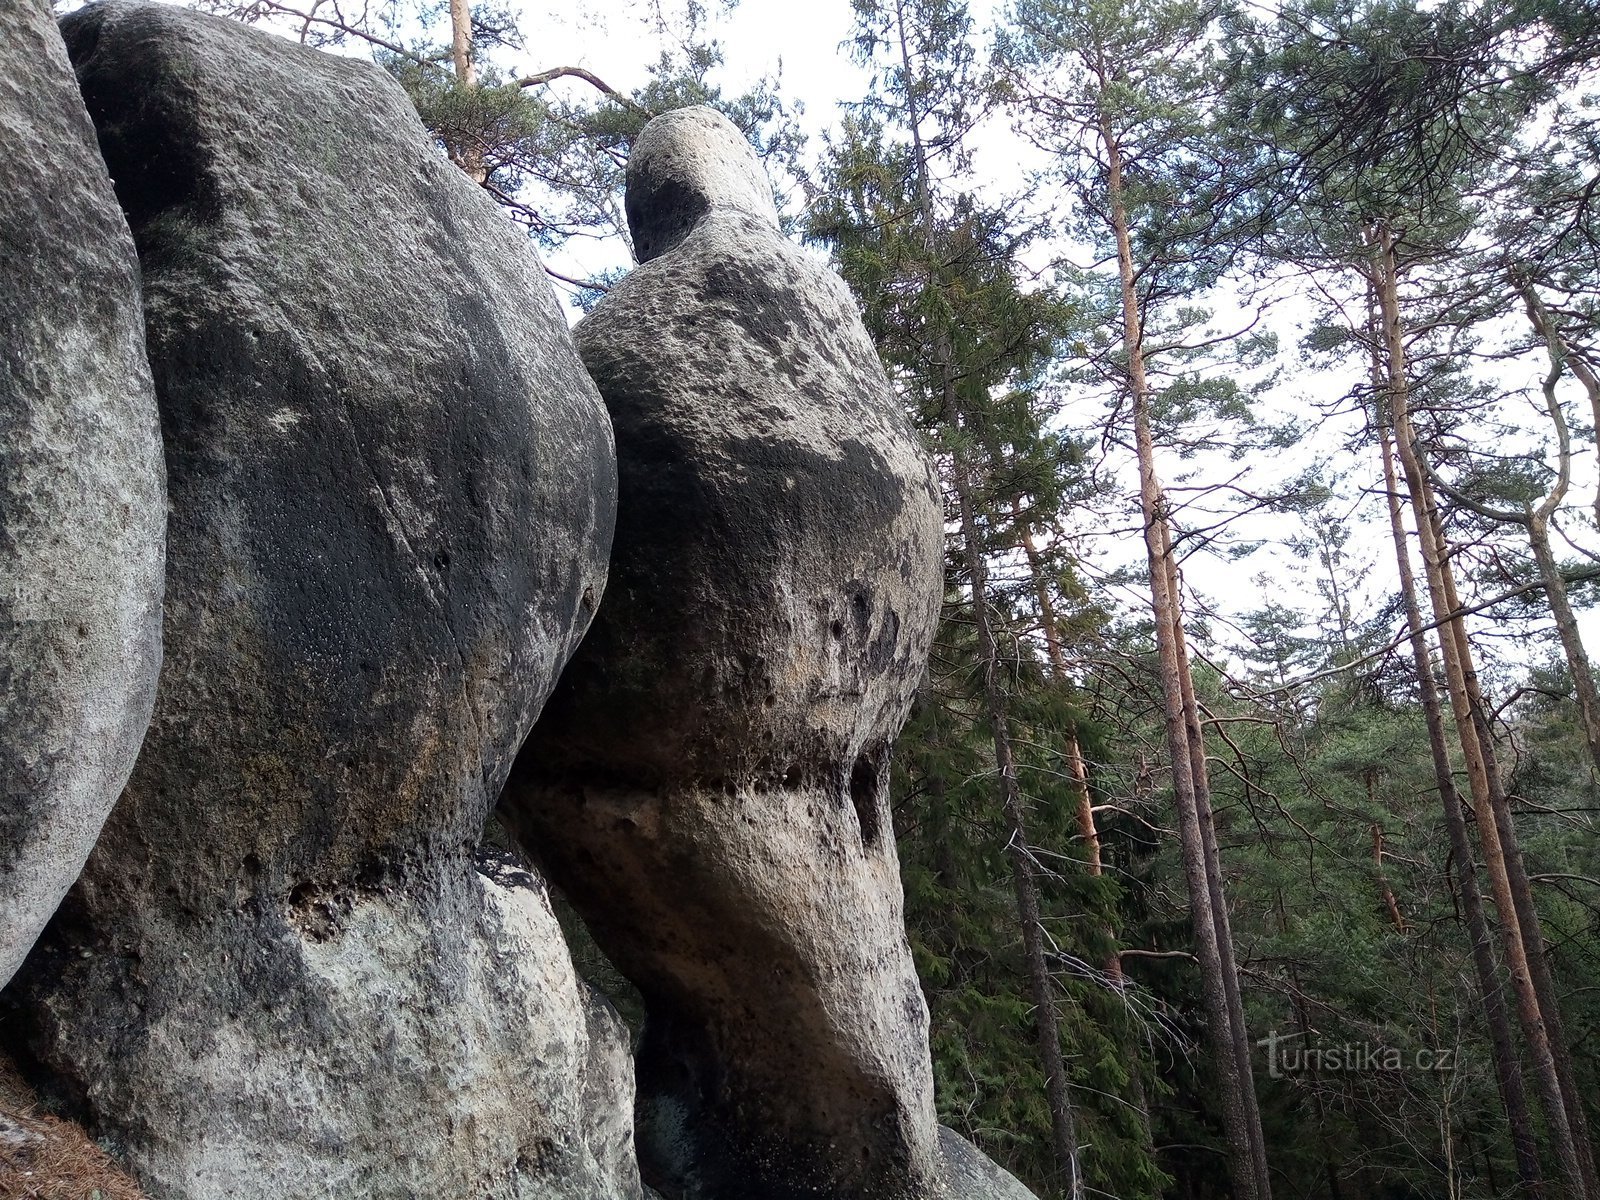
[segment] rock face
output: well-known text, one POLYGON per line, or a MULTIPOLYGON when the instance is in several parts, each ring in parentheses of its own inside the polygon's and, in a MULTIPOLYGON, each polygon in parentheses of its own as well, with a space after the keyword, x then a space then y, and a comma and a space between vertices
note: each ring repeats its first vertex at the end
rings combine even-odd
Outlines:
POLYGON ((630 1101, 623 1033, 580 985, 538 878, 474 851, 514 754, 587 623, 604 584, 616 490, 610 429, 532 249, 489 199, 439 156, 400 88, 377 69, 174 6, 117 2, 86 8, 63 21, 66 42, 139 253, 171 498, 164 662, 153 720, 136 769, 80 881, 19 981, 32 1054, 54 1103, 81 1115, 159 1199, 483 1196, 591 1200, 640 1194, 626 1130, 630 1101))
POLYGON ((1013 1177, 990 1160, 968 1140, 949 1128, 941 1126, 938 1133, 945 1185, 949 1196, 963 1200, 1036 1200, 1033 1193, 1013 1177))
POLYGON ((903 418, 848 292, 838 279, 780 237, 766 179, 737 130, 714 111, 697 107, 659 116, 638 139, 628 170, 628 214, 640 263, 577 329, 579 348, 611 412, 619 451, 619 518, 607 600, 516 764, 501 815, 579 908, 601 946, 642 991, 649 1015, 638 1055, 640 1157, 646 1180, 668 1198, 919 1197, 939 1194, 941 1166, 933 1108, 925 1007, 909 955, 886 788, 889 751, 923 670, 941 596, 942 516, 931 466, 903 418))
POLYGON ((144 340, 136 258, 47 2, 10 0, 0 10, 0 275, 0 987, 9 980, 80 870, 131 769, 150 714, 159 667, 165 505, 163 464, 144 340))

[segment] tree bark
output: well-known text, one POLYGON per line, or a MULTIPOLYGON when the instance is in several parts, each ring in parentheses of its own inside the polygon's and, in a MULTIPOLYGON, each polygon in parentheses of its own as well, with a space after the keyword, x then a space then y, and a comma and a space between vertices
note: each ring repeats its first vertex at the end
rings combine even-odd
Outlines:
MULTIPOLYGON (((1054 602, 1043 574, 1042 560, 1031 533, 1022 522, 1020 502, 1012 501, 1012 511, 1019 530, 1019 540, 1029 567, 1029 576, 1040 611, 1041 627, 1052 678, 1063 686, 1069 681, 1054 602)), ((1103 874, 1101 845, 1094 814, 1086 767, 1076 729, 1069 726, 1065 731, 1067 764, 1077 805, 1077 824, 1086 852, 1086 868, 1093 877, 1103 874)), ((1114 950, 1109 960, 1117 967, 1108 966, 1108 971, 1120 976, 1120 959, 1114 950)), ((1117 938, 1108 927, 1107 932, 1115 946, 1117 938)))
POLYGON ((1184 718, 1193 766, 1196 803, 1211 899, 1212 918, 1216 924, 1223 985, 1227 1002, 1247 1127, 1251 1138, 1253 1167, 1262 1195, 1270 1195, 1270 1178, 1264 1136, 1253 1079, 1252 1046, 1245 1019, 1229 908, 1226 898, 1207 769, 1204 738, 1186 644, 1186 633, 1182 619, 1180 579, 1170 539, 1170 525, 1163 523, 1162 534, 1166 545, 1165 564, 1169 579, 1169 593, 1173 599, 1174 635, 1180 667, 1179 682, 1182 693, 1184 718))
MULTIPOLYGON (((1543 503, 1527 511, 1524 522, 1571 677, 1592 762, 1600 774, 1600 694, 1550 541, 1550 522, 1565 495, 1570 474, 1570 433, 1555 390, 1563 370, 1570 370, 1585 387, 1596 414, 1600 418, 1600 383, 1581 358, 1572 355, 1532 285, 1522 293, 1531 325, 1545 343, 1552 368, 1542 383, 1546 406, 1557 433, 1560 462, 1559 480, 1543 503)), ((1597 510, 1600 514, 1600 497, 1596 500, 1597 510)))
MULTIPOLYGON (((1556 987, 1548 964, 1541 924, 1525 866, 1509 800, 1505 792, 1487 708, 1472 657, 1464 621, 1458 617, 1451 628, 1458 645, 1469 714, 1483 753, 1492 815, 1527 967, 1528 977, 1536 1001, 1565 1120, 1565 1134, 1570 1140, 1582 1186, 1572 1194, 1592 1200, 1600 1197, 1600 1190, 1583 1102, 1576 1088, 1556 987)), ((1441 555, 1446 602, 1451 612, 1459 612, 1461 605, 1449 565, 1439 514, 1430 497, 1429 506, 1441 555)))
POLYGON ((1505 962, 1555 1154, 1570 1195, 1591 1200, 1547 1021, 1533 980, 1526 937, 1510 874, 1502 830, 1510 828, 1510 814, 1494 802, 1499 779, 1490 775, 1492 743, 1483 708, 1469 693, 1469 681, 1477 682, 1444 548, 1437 510, 1409 413, 1409 393, 1396 278, 1397 260, 1391 233, 1382 226, 1377 231, 1376 280, 1384 339, 1388 395, 1396 445, 1414 508, 1427 585, 1439 634, 1440 650, 1457 733, 1468 774, 1483 854, 1497 913, 1505 962))
POLYGON ((471 88, 477 86, 477 76, 473 59, 471 38, 472 32, 469 0, 450 0, 449 6, 452 38, 451 51, 452 62, 458 82, 464 87, 471 88))
MULTIPOLYGON (((1021 520, 1021 504, 1013 501, 1013 510, 1039 608, 1048 661, 1053 679, 1063 685, 1069 680, 1054 602, 1044 576, 1041 558, 1029 529, 1021 520)), ((1077 804, 1077 823, 1086 851, 1086 869, 1091 876, 1100 877, 1104 869, 1101 843, 1096 822, 1086 764, 1076 728, 1070 726, 1064 731, 1067 766, 1077 804)), ((1154 1161, 1153 1131, 1144 1084, 1138 1037, 1131 1035, 1124 1046, 1130 1094, 1126 1101, 1136 1109, 1144 1151, 1154 1161)), ((1127 977, 1123 970, 1117 930, 1108 921, 1103 930, 1111 948, 1102 966, 1107 980, 1126 1004, 1127 977)))
POLYGON ((1270 1181, 1253 1082, 1250 1041, 1244 1023, 1226 903, 1212 819, 1203 740, 1185 648, 1165 496, 1156 473, 1148 389, 1141 346, 1142 320, 1135 286, 1119 143, 1104 119, 1099 130, 1108 165, 1108 199, 1118 256, 1123 324, 1139 468, 1141 512, 1151 580, 1152 605, 1175 808, 1214 1063, 1218 1073, 1230 1177, 1236 1200, 1270 1200, 1270 1181))
POLYGON ((1374 861, 1381 895, 1392 923, 1399 934, 1408 933, 1408 927, 1395 895, 1388 880, 1384 865, 1384 833, 1382 823, 1374 821, 1371 825, 1374 861))
POLYGON ((1434 771, 1457 880, 1462 916, 1469 937, 1497 1086, 1506 1113, 1519 1179, 1525 1196, 1542 1197, 1544 1187, 1530 1111, 1483 906, 1475 862, 1447 748, 1443 716, 1431 653, 1428 648, 1404 526, 1401 500, 1387 425, 1381 418, 1377 421, 1391 531, 1402 597, 1434 771))
POLYGON ((1538 513, 1530 513, 1527 528, 1530 544, 1572 681, 1588 750, 1596 771, 1600 773, 1600 695, 1593 673, 1551 544, 1549 519, 1538 513))
MULTIPOLYGON (((955 456, 955 487, 968 567, 970 595, 978 638, 984 702, 993 740, 1003 813, 1008 835, 1006 851, 1011 868, 1030 986, 1034 1001, 1035 1028, 1052 1122, 1052 1145, 1066 1180, 1066 1195, 1073 1200, 1083 1197, 1075 1116, 1072 1109, 1061 1048, 1054 987, 1044 943, 1034 863, 1027 844, 1024 812, 1003 692, 997 672, 997 648, 987 609, 987 571, 972 498, 973 488, 969 471, 959 452, 955 456)), ((954 396, 949 382, 948 359, 941 356, 935 363, 945 377, 945 397, 953 412, 954 396)))
MULTIPOLYGON (((478 87, 478 77, 473 55, 471 17, 469 0, 450 0, 449 7, 451 22, 451 58, 458 86, 469 91, 478 87)), ((481 146, 460 144, 451 147, 451 157, 458 167, 480 186, 486 183, 488 175, 481 146)))
POLYGON ((1600 775, 1600 694, 1567 594, 1567 589, 1550 542, 1551 523, 1569 489, 1571 478, 1571 435, 1556 389, 1564 372, 1571 367, 1593 396, 1600 386, 1577 358, 1570 356, 1557 328, 1532 285, 1522 288, 1526 311, 1534 332, 1544 341, 1551 367, 1542 382, 1543 397, 1557 437, 1558 477, 1539 504, 1528 503, 1519 511, 1497 509, 1457 490, 1430 473, 1430 477, 1453 501, 1490 520, 1521 525, 1527 534, 1570 675, 1591 760, 1600 775))

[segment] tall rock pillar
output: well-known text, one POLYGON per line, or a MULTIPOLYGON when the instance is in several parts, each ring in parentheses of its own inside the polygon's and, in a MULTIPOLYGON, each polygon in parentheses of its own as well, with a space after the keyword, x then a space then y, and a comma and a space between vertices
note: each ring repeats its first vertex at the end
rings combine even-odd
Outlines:
POLYGON ((501 813, 582 912, 598 942, 643 992, 649 1014, 638 1054, 640 1156, 646 1179, 674 1200, 935 1196, 940 1170, 924 1004, 907 945, 888 793, 889 753, 924 669, 941 599, 942 519, 933 467, 901 411, 844 283, 780 235, 767 180, 737 129, 710 108, 689 108, 657 117, 640 136, 629 164, 627 210, 639 264, 576 329, 579 348, 612 416, 619 456, 619 515, 607 599, 514 768, 501 813))

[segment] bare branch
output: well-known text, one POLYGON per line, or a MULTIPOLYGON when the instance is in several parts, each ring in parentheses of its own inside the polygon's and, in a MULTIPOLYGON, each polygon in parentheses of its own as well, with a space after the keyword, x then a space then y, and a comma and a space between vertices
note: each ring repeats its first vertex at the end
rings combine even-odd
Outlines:
POLYGON ((618 105, 645 117, 654 116, 650 111, 610 86, 593 73, 584 68, 573 66, 560 66, 525 76, 514 81, 516 87, 527 89, 542 86, 562 78, 577 78, 587 83, 618 105))

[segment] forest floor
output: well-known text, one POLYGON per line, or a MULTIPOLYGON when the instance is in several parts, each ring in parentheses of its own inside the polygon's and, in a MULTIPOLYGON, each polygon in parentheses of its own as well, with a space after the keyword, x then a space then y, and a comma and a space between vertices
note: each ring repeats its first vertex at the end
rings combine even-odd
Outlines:
POLYGON ((102 1152, 78 1125, 40 1112, 32 1091, 9 1060, 0 1055, 0 1200, 145 1200, 145 1193, 102 1152))

